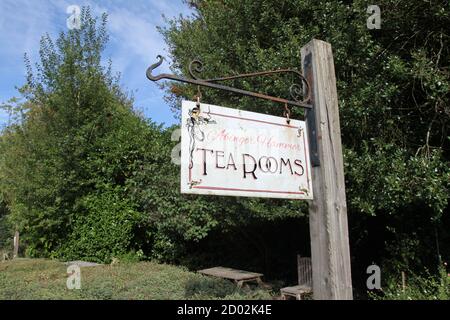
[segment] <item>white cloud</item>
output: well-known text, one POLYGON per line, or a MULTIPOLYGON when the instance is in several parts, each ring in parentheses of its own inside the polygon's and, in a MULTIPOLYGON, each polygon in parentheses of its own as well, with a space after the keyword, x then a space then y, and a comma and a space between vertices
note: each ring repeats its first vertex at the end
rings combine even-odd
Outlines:
MULTIPOLYGON (((0 0, 0 42, 2 46, 0 53, 0 73, 3 77, 0 81, 0 101, 5 101, 14 95, 14 86, 23 83, 25 71, 22 55, 26 52, 30 55, 32 62, 36 62, 38 58, 40 38, 47 32, 55 39, 59 32, 67 30, 66 23, 68 16, 66 9, 69 5, 90 6, 94 15, 98 16, 105 11, 109 16, 108 28, 110 36, 110 41, 105 52, 105 58, 111 58, 113 62, 113 69, 122 73, 122 83, 130 90, 140 89, 136 94, 136 101, 141 107, 148 111, 147 116, 153 113, 166 115, 167 106, 162 99, 163 93, 145 78, 145 71, 147 67, 155 62, 158 54, 168 55, 165 51, 166 46, 162 37, 157 30, 157 26, 165 24, 162 15, 170 18, 181 14, 186 15, 190 14, 189 8, 179 0, 135 0, 131 1, 119 0, 110 1, 106 0, 0 0)), ((155 71, 158 73, 169 72, 170 61, 166 61, 155 71)), ((0 113, 0 123, 4 123, 5 115, 0 113)))
POLYGON ((0 27, 2 31, 0 34, 0 42, 3 44, 2 49, 2 58, 6 56, 21 56, 26 52, 36 52, 36 44, 39 44, 40 37, 46 32, 51 33, 54 29, 51 4, 47 2, 42 3, 36 2, 17 1, 11 0, 2 0, 0 3, 0 10, 1 14, 0 27))
MULTIPOLYGON (((126 58, 132 55, 144 62, 155 59, 158 52, 160 52, 165 45, 163 39, 157 32, 155 24, 141 17, 137 17, 130 12, 121 10, 119 12, 115 11, 110 12, 109 21, 110 21, 109 25, 111 32, 112 38, 120 44, 119 50, 115 55, 126 58)), ((133 63, 132 59, 126 59, 128 63, 133 63)))

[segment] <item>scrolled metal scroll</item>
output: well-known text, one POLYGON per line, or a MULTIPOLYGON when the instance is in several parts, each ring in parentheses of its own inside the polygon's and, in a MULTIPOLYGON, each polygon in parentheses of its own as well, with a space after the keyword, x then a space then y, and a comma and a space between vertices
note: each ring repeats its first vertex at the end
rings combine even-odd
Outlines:
POLYGON ((146 74, 148 79, 152 81, 158 81, 162 79, 168 79, 201 86, 208 87, 231 92, 253 97, 267 100, 301 107, 309 109, 312 108, 310 100, 311 92, 308 82, 304 76, 298 71, 294 69, 283 69, 250 73, 210 79, 201 79, 196 74, 203 72, 203 63, 199 60, 193 60, 189 65, 189 73, 192 79, 183 78, 177 75, 163 73, 156 76, 152 74, 154 69, 155 69, 161 65, 164 59, 162 56, 158 55, 157 58, 159 61, 148 68, 146 74), (295 83, 289 89, 291 100, 283 98, 270 96, 262 93, 254 92, 219 84, 217 82, 253 77, 257 77, 278 74, 282 74, 283 73, 290 73, 296 75, 305 87, 303 89, 299 84, 295 83), (304 97, 302 101, 300 97, 304 97))

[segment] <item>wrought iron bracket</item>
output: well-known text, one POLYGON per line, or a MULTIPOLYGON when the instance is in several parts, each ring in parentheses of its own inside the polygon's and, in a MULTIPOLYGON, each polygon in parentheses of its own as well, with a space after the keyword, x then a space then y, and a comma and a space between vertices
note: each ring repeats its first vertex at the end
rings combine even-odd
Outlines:
MULTIPOLYGON (((309 142, 310 161, 313 167, 320 166, 320 161, 318 153, 318 138, 317 133, 316 112, 314 107, 309 109, 305 110, 305 118, 307 126, 309 142)), ((313 79, 312 60, 312 55, 310 52, 305 58, 303 62, 303 71, 309 83, 314 83, 313 79)), ((310 101, 313 106, 314 104, 314 90, 310 90, 310 101)))
POLYGON ((319 161, 317 155, 317 144, 315 116, 313 105, 313 92, 310 84, 312 79, 312 73, 310 65, 311 58, 309 58, 309 67, 306 60, 304 66, 305 74, 310 75, 305 78, 300 72, 294 69, 283 69, 250 73, 224 77, 208 79, 197 78, 196 73, 201 73, 203 69, 203 65, 201 61, 197 60, 193 60, 189 65, 189 73, 193 79, 184 78, 177 75, 164 73, 157 75, 153 75, 153 70, 159 67, 162 63, 164 59, 160 54, 156 57, 159 61, 153 64, 147 69, 146 74, 147 78, 152 81, 158 81, 162 79, 166 79, 206 87, 217 89, 257 98, 294 106, 305 108, 306 114, 306 119, 308 130, 311 162, 313 166, 319 166, 319 161), (289 73, 293 74, 299 78, 303 84, 303 89, 299 84, 295 83, 291 85, 289 90, 291 99, 270 96, 262 93, 254 92, 228 86, 217 83, 223 81, 262 76, 266 76, 285 73, 289 73))
POLYGON ((146 74, 147 78, 152 81, 158 81, 162 79, 167 79, 217 89, 231 92, 253 97, 295 106, 302 107, 308 109, 312 108, 311 104, 309 103, 310 87, 307 81, 299 71, 292 69, 284 69, 251 73, 212 79, 200 79, 194 74, 202 72, 202 63, 198 60, 193 60, 189 66, 189 72, 192 78, 191 79, 184 78, 177 75, 163 73, 155 76, 152 74, 153 70, 160 66, 164 60, 162 56, 158 55, 157 58, 159 61, 148 68, 146 74), (291 100, 267 95, 261 93, 253 92, 219 84, 217 82, 242 78, 254 77, 267 75, 280 74, 283 73, 292 73, 299 77, 301 81, 305 84, 306 89, 304 92, 299 84, 295 84, 291 85, 290 90, 291 100), (300 100, 300 98, 305 91, 305 99, 300 100))

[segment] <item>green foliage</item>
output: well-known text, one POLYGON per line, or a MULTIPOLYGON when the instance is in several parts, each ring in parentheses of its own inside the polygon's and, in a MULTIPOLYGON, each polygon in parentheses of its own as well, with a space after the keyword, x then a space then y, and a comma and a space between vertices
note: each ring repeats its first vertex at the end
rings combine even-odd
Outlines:
POLYGON ((134 176, 129 179, 126 184, 133 194, 133 198, 148 215, 152 226, 152 232, 149 256, 164 261, 177 261, 186 255, 185 244, 199 241, 206 238, 213 230, 220 230, 227 231, 237 226, 241 228, 250 223, 259 219, 275 220, 290 217, 300 217, 304 215, 305 204, 300 202, 292 202, 273 199, 266 200, 231 197, 225 197, 181 195, 179 191, 179 167, 170 161, 173 147, 180 142, 171 140, 171 134, 175 128, 169 128, 157 139, 153 139, 151 144, 145 145, 151 155, 134 176))
POLYGON ((0 249, 6 249, 8 250, 12 248, 12 238, 13 238, 10 226, 9 226, 6 215, 2 217, 0 217, 0 249))
POLYGON ((98 29, 96 20, 91 17, 89 10, 84 9, 82 16, 82 29, 61 33, 55 44, 48 35, 42 38, 40 52, 41 61, 36 65, 36 73, 26 57, 28 71, 27 84, 19 90, 26 100, 16 105, 17 123, 5 129, 2 136, 1 151, 1 189, 11 211, 11 220, 23 235, 24 244, 28 244, 28 253, 32 255, 41 254, 47 255, 60 245, 69 230, 74 213, 78 211, 77 200, 90 192, 94 188, 89 176, 83 167, 83 163, 95 150, 93 141, 100 139, 111 129, 107 120, 108 115, 113 114, 127 106, 107 70, 100 65, 100 53, 107 40, 105 29, 106 17, 104 16, 98 29))
POLYGON ((12 228, 8 220, 7 212, 8 214, 8 212, 6 204, 2 201, 1 196, 0 199, 0 250, 5 249, 9 250, 12 246, 12 242, 13 232, 12 228))
POLYGON ((408 279, 405 288, 402 288, 401 279, 397 278, 391 278, 386 281, 386 287, 379 294, 371 293, 369 295, 372 299, 381 300, 450 300, 450 277, 447 273, 445 267, 441 266, 437 275, 431 275, 428 273, 427 275, 419 276, 412 273, 407 273, 408 279))
POLYGON ((28 72, 26 85, 19 90, 24 100, 13 99, 3 107, 14 114, 16 121, 2 132, 0 143, 0 193, 9 210, 8 221, 21 232, 21 245, 29 256, 44 256, 91 257, 99 261, 105 261, 115 254, 121 254, 132 249, 138 250, 144 241, 143 237, 138 237, 139 224, 143 222, 142 213, 132 202, 131 192, 125 182, 136 173, 154 149, 148 147, 152 138, 160 134, 160 128, 139 118, 132 110, 132 101, 119 87, 117 77, 112 75, 110 66, 103 66, 101 55, 108 39, 106 31, 106 14, 100 20, 92 17, 89 8, 83 8, 81 16, 81 28, 62 33, 55 42, 47 35, 42 38, 40 46, 40 61, 33 67, 30 61, 25 58, 28 72), (73 244, 73 248, 68 250, 67 243, 73 244))
POLYGON ((272 299, 271 293, 260 288, 252 289, 248 288, 238 289, 233 282, 223 279, 204 277, 199 278, 197 277, 193 277, 187 281, 185 285, 186 297, 197 300, 209 300, 213 299, 215 300, 219 299, 230 300, 246 300, 250 299, 261 300, 268 300, 272 299))
MULTIPOLYGON (((418 224, 422 227, 439 225, 448 208, 450 172, 450 142, 448 130, 450 122, 450 77, 448 71, 450 59, 449 32, 450 16, 447 1, 428 2, 410 1, 398 5, 398 1, 382 0, 377 2, 381 9, 381 30, 369 30, 366 25, 368 1, 330 1, 294 0, 284 1, 264 0, 256 2, 251 0, 197 0, 188 2, 194 11, 194 15, 168 21, 168 25, 160 29, 169 46, 174 70, 188 77, 189 62, 194 58, 204 62, 203 78, 207 78, 283 68, 300 68, 300 49, 314 37, 332 44, 338 89, 342 140, 344 145, 347 200, 351 224, 352 252, 358 256, 360 252, 371 252, 371 248, 359 248, 357 244, 367 242, 367 225, 375 217, 394 233, 407 219, 410 229, 404 231, 398 237, 415 239, 413 231, 418 224)), ((271 103, 202 88, 204 102, 260 112, 282 115, 281 108, 271 103)), ((232 86, 282 97, 288 97, 288 89, 295 79, 288 77, 252 78, 227 82, 232 86)), ((409 262, 414 255, 428 251, 423 263, 437 265, 436 240, 422 232, 423 241, 410 253, 409 262)), ((168 100, 176 111, 179 99, 193 97, 195 88, 170 82, 166 87, 168 100)), ((399 251, 394 247, 398 238, 389 234, 383 255, 387 256, 399 251)), ((448 225, 440 227, 441 240, 449 236, 448 225)), ((302 118, 303 111, 293 107, 292 118, 302 118)), ((259 207, 259 201, 253 200, 247 203, 259 207)), ((450 255, 446 246, 443 255, 450 255)))
POLYGON ((146 258, 142 250, 141 249, 137 251, 133 250, 132 250, 126 253, 118 255, 117 258, 120 264, 121 263, 127 263, 125 264, 132 263, 136 263, 145 259, 146 258))
POLYGON ((40 61, 35 67, 26 59, 28 70, 27 83, 20 91, 25 101, 13 99, 4 107, 16 117, 16 122, 4 130, 0 144, 0 191, 10 211, 9 220, 21 231, 22 243, 28 256, 55 257, 109 262, 113 257, 126 255, 130 252, 142 252, 142 256, 168 261, 175 261, 185 255, 185 243, 202 240, 213 230, 245 225, 254 219, 275 219, 302 216, 305 208, 304 203, 275 200, 262 200, 214 197, 182 196, 179 191, 179 167, 170 162, 172 149, 178 142, 171 139, 174 128, 164 129, 140 118, 132 110, 133 101, 118 87, 118 79, 111 74, 111 69, 103 67, 101 55, 108 39, 105 16, 99 21, 92 17, 88 8, 83 8, 81 18, 82 29, 63 32, 55 42, 48 36, 41 38, 40 61))
POLYGON ((450 176, 450 169, 442 160, 442 155, 438 150, 434 150, 428 158, 416 155, 409 155, 406 149, 390 144, 384 144, 379 141, 371 152, 366 142, 362 148, 363 152, 357 152, 347 148, 345 155, 345 167, 346 179, 353 182, 353 187, 348 190, 349 204, 352 208, 358 208, 360 212, 367 214, 374 215, 382 209, 390 213, 395 213, 399 211, 406 205, 419 201, 423 203, 429 208, 428 213, 430 221, 438 220, 447 205, 450 176), (363 183, 370 179, 371 183, 363 183))
POLYGON ((145 215, 139 213, 131 202, 123 197, 123 191, 118 188, 105 190, 99 194, 90 194, 81 200, 80 210, 84 211, 77 214, 73 223, 73 231, 59 251, 59 252, 65 259, 72 260, 82 259, 87 261, 102 262, 109 263, 113 257, 128 258, 124 260, 130 260, 132 255, 128 252, 133 248, 135 235, 138 227, 143 227, 145 222, 145 215))
MULTIPOLYGON (((442 28, 450 21, 444 2, 431 5, 413 1, 406 6, 383 12, 383 25, 388 31, 373 32, 366 27, 367 5, 365 1, 341 2, 298 0, 281 2, 268 0, 259 2, 230 0, 226 1, 190 1, 195 11, 195 16, 170 21, 168 27, 161 30, 170 47, 175 68, 186 74, 190 59, 199 58, 205 63, 204 77, 299 66, 301 47, 314 37, 330 42, 333 47, 340 100, 343 140, 347 153, 346 164, 357 177, 348 179, 348 188, 352 197, 363 196, 361 189, 374 184, 374 189, 382 192, 379 197, 364 201, 352 201, 354 209, 373 214, 375 208, 395 209, 416 200, 427 200, 436 215, 441 214, 447 203, 449 173, 448 160, 439 151, 449 145, 444 139, 450 118, 448 106, 449 78, 446 70, 450 56, 447 44, 448 36, 442 28), (432 185, 424 193, 408 187, 412 178, 414 185, 432 185), (366 161, 372 162, 377 171, 372 175, 364 172, 366 161), (394 199, 378 203, 391 189, 398 194, 394 199), (404 39, 391 43, 396 33, 404 39), (420 34, 428 35, 427 39, 421 38, 420 34), (233 24, 222 23, 232 20, 233 24)), ((268 103, 239 97, 232 98, 222 92, 205 91, 204 100, 256 111, 277 113, 268 103)), ((247 89, 286 96, 291 79, 268 80, 250 79, 234 84, 247 89)), ((190 88, 172 84, 168 95, 174 102, 178 96, 191 96, 190 88)), ((387 0, 377 4, 382 8, 392 6, 394 2, 387 0)), ((298 117, 300 111, 293 110, 298 117)))
MULTIPOLYGON (((450 116, 448 27, 450 20, 447 1, 427 2, 416 0, 399 5, 394 0, 381 0, 377 3, 382 9, 382 30, 367 30, 367 1, 261 0, 189 0, 195 14, 170 21, 161 30, 169 46, 174 71, 188 77, 188 63, 196 57, 204 62, 204 78, 282 68, 300 66, 300 48, 314 37, 332 44, 337 77, 352 252, 360 260, 360 254, 373 255, 370 246, 366 248, 360 243, 382 242, 381 261, 397 269, 436 265, 437 245, 450 237, 447 218, 450 174, 449 158, 450 142, 448 131, 450 116), (384 238, 369 233, 368 226, 375 219, 382 226, 384 238)), ((124 260, 151 258, 167 261, 187 261, 189 246, 199 245, 213 234, 236 232, 252 243, 266 262, 274 242, 258 234, 258 226, 291 218, 301 221, 307 211, 306 202, 265 199, 181 195, 179 191, 179 167, 170 162, 172 148, 180 141, 172 141, 171 136, 176 127, 165 129, 139 117, 132 111, 133 101, 120 87, 110 67, 102 64, 102 53, 107 43, 106 16, 95 20, 87 7, 82 12, 81 29, 62 33, 55 42, 48 36, 42 37, 39 61, 34 67, 26 57, 27 83, 20 90, 23 100, 13 99, 2 107, 13 114, 16 121, 2 132, 0 139, 0 195, 7 215, 0 224, 21 231, 22 245, 30 256, 82 258, 108 262, 115 256, 124 260)), ((282 116, 280 105, 202 88, 204 102, 282 116)), ((294 79, 290 76, 252 78, 228 82, 233 86, 285 97, 294 79)), ((195 88, 170 82, 166 85, 168 102, 178 111, 180 98, 193 96, 195 88)), ((302 118, 303 111, 293 107, 292 118, 302 118)), ((441 256, 450 256, 449 248, 441 245, 441 256)), ((111 296, 107 284, 100 296, 111 296)), ((230 240, 230 245, 239 245, 237 238, 230 240)))
POLYGON ((124 300, 171 300, 222 299, 271 299, 271 293, 266 290, 258 289, 239 290, 234 283, 225 280, 213 279, 191 272, 179 267, 148 262, 107 265, 81 268, 81 290, 68 290, 66 286, 67 276, 67 265, 60 262, 40 259, 21 259, 13 261, 0 262, 0 300, 90 300, 101 299, 124 300))

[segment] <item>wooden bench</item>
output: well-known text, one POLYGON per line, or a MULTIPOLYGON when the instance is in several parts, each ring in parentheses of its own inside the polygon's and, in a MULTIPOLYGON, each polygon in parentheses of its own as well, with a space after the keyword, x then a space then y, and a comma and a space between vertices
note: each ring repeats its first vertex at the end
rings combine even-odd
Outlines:
POLYGON ((246 271, 229 268, 221 267, 216 267, 212 268, 204 269, 197 272, 204 275, 211 276, 231 280, 235 282, 239 288, 244 287, 242 286, 248 282, 255 282, 259 285, 264 285, 262 281, 263 274, 259 273, 255 273, 246 271))
POLYGON ((293 297, 298 300, 301 300, 303 295, 312 293, 312 271, 311 258, 307 257, 303 257, 297 256, 298 276, 298 285, 290 287, 286 287, 281 289, 281 299, 285 300, 289 297, 293 297))

